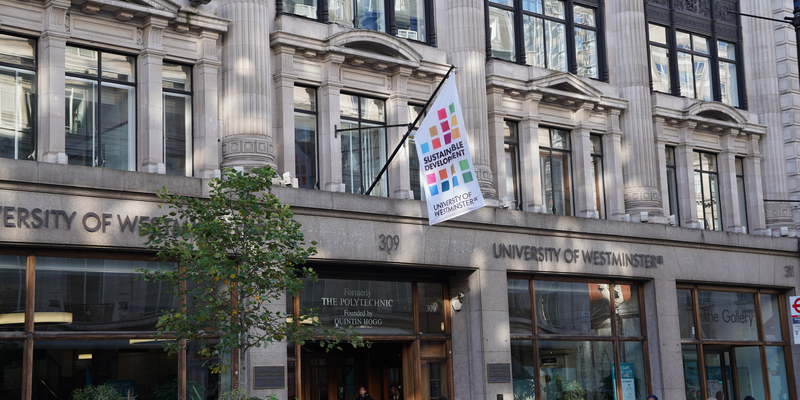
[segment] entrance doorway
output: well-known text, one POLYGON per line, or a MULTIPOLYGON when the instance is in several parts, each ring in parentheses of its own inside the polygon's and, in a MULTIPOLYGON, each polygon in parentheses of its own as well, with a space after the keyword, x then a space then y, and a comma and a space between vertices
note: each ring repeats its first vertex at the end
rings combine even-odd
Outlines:
POLYGON ((404 393, 405 385, 403 370, 404 353, 409 355, 414 342, 402 343, 373 342, 371 348, 332 350, 327 353, 320 347, 309 346, 302 351, 303 381, 308 383, 303 388, 302 398, 313 400, 355 400, 359 395, 359 387, 363 385, 375 400, 389 399, 393 398, 390 388, 394 385, 401 397, 405 398, 404 393))
POLYGON ((706 399, 714 398, 719 391, 723 392, 725 400, 737 399, 734 395, 732 382, 733 378, 732 374, 735 369, 733 366, 732 348, 728 347, 722 348, 710 348, 705 351, 704 356, 706 375, 706 399))

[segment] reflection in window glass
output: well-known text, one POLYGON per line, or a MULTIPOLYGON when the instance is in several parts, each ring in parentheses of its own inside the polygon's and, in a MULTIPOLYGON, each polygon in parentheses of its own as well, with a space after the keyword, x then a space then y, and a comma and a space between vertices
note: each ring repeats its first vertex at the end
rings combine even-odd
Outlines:
POLYGON ((102 77, 106 79, 128 82, 135 82, 134 76, 135 66, 135 57, 121 55, 108 53, 102 53, 102 77))
POLYGON ((571 196, 571 168, 569 138, 569 132, 554 129, 540 128, 539 133, 540 165, 540 170, 545 213, 560 215, 571 215, 572 211, 571 196))
POLYGON ((595 209, 598 213, 598 218, 603 219, 606 217, 605 205, 604 184, 602 139, 600 135, 590 135, 591 155, 592 176, 593 196, 595 209))
POLYGON ((337 24, 349 27, 354 27, 353 22, 353 0, 337 0, 335 1, 329 2, 329 18, 331 22, 337 24))
POLYGON ((581 341, 560 342, 556 341, 539 341, 540 370, 539 377, 539 384, 541 388, 542 400, 555 400, 569 398, 592 400, 606 400, 606 394, 614 391, 612 372, 614 360, 613 342, 581 341))
POLYGON ((680 330, 681 338, 690 339, 696 339, 696 332, 694 320, 694 312, 692 298, 692 290, 677 289, 678 310, 678 314, 680 326, 680 330))
POLYGON ((9 64, 13 64, 28 67, 35 67, 36 40, 25 38, 0 33, 0 62, 9 64))
POLYGON ((681 95, 691 98, 695 98, 694 77, 694 72, 692 62, 692 57, 689 53, 678 52, 678 69, 681 95))
POLYGON ((509 209, 515 210, 521 208, 521 200, 520 196, 521 192, 520 184, 519 169, 518 136, 518 123, 513 121, 504 121, 504 149, 505 171, 506 195, 502 200, 508 204, 509 209))
POLYGON ((614 295, 617 318, 617 325, 619 332, 618 334, 624 336, 642 336, 641 323, 641 316, 639 302, 639 287, 635 285, 626 285, 614 284, 615 291, 614 295))
POLYGON ((649 34, 649 41, 654 42, 661 44, 667 45, 667 38, 666 36, 667 28, 662 26, 652 24, 648 24, 649 34))
POLYGON ((566 30, 564 24, 548 20, 545 23, 545 28, 547 44, 547 58, 548 68, 554 70, 566 72, 567 70, 567 64, 566 59, 567 51, 566 30))
POLYGON ((37 103, 36 96, 35 51, 35 40, 0 34, 0 62, 10 64, 6 66, 0 66, 0 158, 25 159, 35 159, 34 147, 37 103))
POLYGON ((422 360, 421 365, 421 374, 423 378, 427 383, 427 387, 423 387, 423 398, 434 400, 438 398, 449 391, 447 384, 449 379, 446 379, 445 364, 444 360, 422 360))
POLYGON ((737 68, 736 64, 725 62, 720 62, 719 65, 720 85, 720 89, 722 96, 722 102, 735 107, 739 106, 739 93, 737 77, 737 68))
POLYGON ((533 341, 529 340, 511 340, 512 376, 514 400, 534 400, 536 395, 535 378, 536 375, 534 361, 534 356, 533 341))
POLYGON ((700 377, 699 370, 700 366, 698 360, 698 355, 696 346, 690 345, 682 345, 682 353, 684 377, 686 396, 686 400, 703 400, 702 391, 700 384, 700 377))
POLYGON ((426 36, 425 25, 425 0, 395 0, 395 17, 397 29, 397 36, 413 40, 421 41, 425 41, 426 36))
POLYGON ((535 301, 537 317, 538 333, 543 334, 607 335, 611 335, 610 302, 609 284, 545 281, 535 281, 535 301))
POLYGON ((779 311, 779 299, 777 295, 767 294, 760 294, 762 319, 764 338, 765 341, 779 341, 783 340, 781 323, 782 317, 779 311))
MULTIPOLYGON (((317 0, 283 0, 283 12, 313 19, 317 18, 317 0)), ((331 2, 332 7, 334 2, 331 2)))
POLYGON ((445 332, 443 285, 438 283, 423 283, 421 282, 417 284, 419 313, 419 325, 420 333, 440 334, 445 332))
POLYGON ((0 380, 0 398, 7 399, 22 399, 23 367, 23 352, 24 342, 20 341, 4 341, 0 343, 0 376, 3 380, 0 380))
POLYGON ((155 326, 162 311, 175 309, 177 302, 171 291, 171 286, 167 283, 139 279, 139 269, 175 268, 175 263, 166 263, 143 261, 37 257, 36 262, 36 291, 35 312, 71 313, 72 324, 37 326, 36 330, 79 331, 116 331, 155 330, 155 326))
POLYGON ((532 334, 532 329, 529 281, 517 279, 508 279, 507 283, 510 330, 511 333, 532 334))
MULTIPOLYGON (((385 102, 381 100, 342 94, 340 98, 340 113, 342 129, 362 128, 343 132, 341 134, 342 178, 347 193, 365 193, 385 163, 387 156, 385 122, 385 102)), ((373 189, 371 195, 388 197, 388 179, 385 173, 373 189)))
POLYGON ((778 399, 782 400, 791 398, 787 379, 785 357, 784 348, 767 346, 766 349, 766 364, 769 370, 769 386, 771 397, 774 399, 778 399))
POLYGON ((718 179, 716 163, 716 155, 708 153, 695 152, 693 154, 694 164, 696 207, 697 207, 698 221, 703 229, 722 231, 718 179))
POLYGON ((565 11, 564 2, 560 0, 544 0, 545 15, 561 19, 565 19, 565 11))
POLYGON ((299 187, 304 188, 316 188, 317 180, 317 126, 316 103, 316 90, 311 88, 295 86, 294 91, 294 104, 295 110, 294 114, 295 132, 295 176, 298 180, 299 187))
POLYGON ((669 93, 671 89, 669 66, 669 49, 650 45, 650 61, 651 73, 653 84, 653 90, 665 93, 669 93))
POLYGON ((680 226, 680 216, 678 204, 677 176, 675 158, 675 147, 666 147, 665 150, 667 181, 669 208, 669 215, 674 217, 676 225, 680 226))
POLYGON ((620 346, 622 351, 620 355, 620 372, 622 380, 623 392, 629 384, 633 384, 633 392, 634 396, 632 400, 643 400, 647 397, 645 383, 644 354, 642 342, 620 342, 620 346))
POLYGON ((750 293, 741 293, 697 290, 702 339, 741 340, 758 340, 758 326, 755 309, 754 294, 750 293))
MULTIPOLYGON (((41 394, 35 398, 47 399, 69 399, 75 389, 107 383, 125 393, 129 390, 140 400, 157 400, 156 391, 163 390, 170 392, 170 383, 174 381, 178 365, 178 355, 166 355, 161 342, 143 339, 138 340, 68 341, 37 341, 33 353, 34 372, 40 379, 33 379, 33 392, 41 394)), ((177 384, 174 389, 177 399, 177 384)))
MULTIPOLYGON (((420 164, 415 140, 414 139, 417 129, 415 128, 409 136, 407 148, 409 152, 409 168, 410 186, 414 195, 414 199, 424 201, 426 200, 426 186, 422 183, 426 181, 420 168, 420 164)), ((416 119, 423 108, 422 106, 412 105, 408 105, 408 120, 410 124, 416 119)))
POLYGON ((381 0, 355 0, 356 4, 356 10, 358 22, 358 28, 382 32, 385 32, 385 11, 384 7, 385 3, 381 0))
POLYGON ((542 19, 534 17, 525 14, 523 17, 524 38, 526 62, 528 65, 532 65, 543 68, 546 67, 545 61, 543 23, 542 19))
MULTIPOLYGON (((194 393, 200 393, 202 400, 210 400, 217 399, 220 392, 221 382, 220 374, 211 372, 208 365, 218 363, 220 361, 218 356, 204 356, 199 353, 201 346, 197 343, 189 343, 187 351, 186 371, 187 389, 187 399, 195 400, 194 393)), ((291 375, 287 374, 287 388, 293 389, 293 386, 289 382, 291 375)), ((210 340, 206 346, 211 346, 216 344, 218 340, 210 340)), ((229 378, 226 383, 230 385, 229 378)))
POLYGON ((191 94, 191 67, 172 64, 164 62, 163 77, 164 135, 164 160, 166 167, 166 173, 171 175, 192 176, 192 136, 191 121, 192 117, 191 108, 192 103, 191 94))
POLYGON ((597 33, 594 31, 575 27, 575 38, 576 54, 578 69, 578 75, 598 78, 597 42, 597 33))
POLYGON ((745 187, 743 167, 743 162, 741 158, 736 158, 735 161, 737 191, 739 207, 739 216, 742 233, 748 233, 748 224, 747 211, 745 187))
POLYGON ((26 272, 27 256, 0 255, 0 318, 13 318, 13 324, 6 322, 0 325, 0 331, 24 331, 24 316, 26 300, 26 272))
POLYGON ((516 61, 514 34, 514 13, 510 11, 504 10, 494 7, 489 7, 489 22, 492 57, 502 59, 509 61, 516 61))
MULTIPOLYGON (((738 369, 736 376, 737 380, 735 383, 737 386, 739 397, 743 398, 747 396, 751 396, 758 399, 765 399, 761 358, 759 348, 755 346, 748 347, 734 347, 735 357, 735 365, 740 366, 747 366, 747 368, 738 369)), ((780 398, 773 395, 774 400, 780 398)), ((773 368, 778 366, 769 366, 773 368)))

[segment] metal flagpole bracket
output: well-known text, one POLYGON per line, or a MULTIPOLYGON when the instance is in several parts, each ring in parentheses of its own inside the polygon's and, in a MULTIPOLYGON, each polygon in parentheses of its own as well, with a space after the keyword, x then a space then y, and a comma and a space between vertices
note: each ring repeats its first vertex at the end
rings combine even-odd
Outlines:
MULTIPOLYGON (((372 183, 365 194, 370 196, 371 190, 375 187, 398 152, 400 148, 404 145, 407 139, 410 134, 420 121, 426 110, 430 105, 443 85, 447 80, 456 67, 452 64, 449 69, 418 115, 413 122, 407 125, 407 131, 372 183)), ((386 126, 386 128, 393 127, 406 126, 406 124, 398 124, 396 125, 392 125, 386 126)))

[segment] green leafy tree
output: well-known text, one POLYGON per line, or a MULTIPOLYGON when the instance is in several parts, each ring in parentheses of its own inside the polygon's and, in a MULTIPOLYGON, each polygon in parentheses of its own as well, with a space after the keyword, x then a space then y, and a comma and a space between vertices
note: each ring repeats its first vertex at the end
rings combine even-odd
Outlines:
MULTIPOLYGON (((267 167, 244 171, 227 170, 222 179, 211 179, 209 199, 174 195, 165 188, 158 192, 158 197, 170 207, 168 213, 141 225, 141 235, 147 237, 146 246, 158 250, 158 259, 179 263, 178 269, 141 270, 144 278, 168 283, 177 297, 185 300, 174 310, 164 311, 157 326, 160 335, 170 335, 178 340, 163 342, 170 354, 180 351, 181 340, 200 343, 200 355, 209 356, 229 354, 233 349, 240 349, 240 357, 250 348, 263 346, 275 341, 284 341, 302 344, 317 337, 326 349, 338 348, 343 341, 348 341, 355 347, 364 345, 362 338, 352 329, 331 329, 323 327, 313 310, 307 310, 296 320, 270 304, 288 293, 295 296, 303 287, 304 277, 316 281, 316 273, 304 265, 308 257, 316 253, 315 247, 306 247, 300 223, 294 220, 292 212, 269 190, 275 172, 267 167), (215 336, 213 343, 208 337, 215 336)), ((210 366, 216 372, 227 369, 227 365, 216 363, 210 366)))

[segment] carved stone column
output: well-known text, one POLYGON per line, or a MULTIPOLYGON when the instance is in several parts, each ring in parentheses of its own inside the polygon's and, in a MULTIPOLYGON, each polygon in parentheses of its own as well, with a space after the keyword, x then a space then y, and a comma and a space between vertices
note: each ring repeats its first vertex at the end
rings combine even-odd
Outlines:
POLYGON ((276 166, 279 175, 289 171, 292 177, 296 177, 294 107, 294 81, 298 78, 293 68, 293 62, 295 51, 294 47, 280 46, 275 49, 276 72, 273 77, 275 83, 276 105, 275 125, 281 129, 274 134, 277 151, 276 166))
MULTIPOLYGON (((414 121, 409 121, 408 108, 408 83, 412 70, 406 67, 395 67, 391 78, 392 93, 389 97, 386 104, 388 120, 387 125, 406 124, 414 121)), ((411 189, 409 172, 410 142, 406 141, 400 149, 392 162, 388 167, 386 172, 389 184, 389 196, 394 198, 409 199, 413 197, 408 194, 411 189)), ((407 127, 387 128, 387 157, 393 152, 407 131, 407 127)), ((372 183, 368 182, 365 186, 372 183)))
POLYGON ((341 65, 344 61, 344 55, 329 53, 324 56, 322 69, 323 71, 322 82, 318 92, 319 106, 319 155, 320 189, 330 191, 339 192, 342 181, 341 144, 341 135, 335 133, 334 126, 340 126, 340 93, 343 86, 340 75, 341 71, 341 65))
MULTIPOLYGON (((764 197, 768 199, 781 200, 790 198, 787 183, 786 155, 784 151, 784 142, 776 55, 773 23, 755 18, 742 18, 743 31, 748 33, 744 53, 753 55, 746 68, 748 97, 750 110, 758 114, 759 124, 767 126, 767 133, 762 140, 763 158, 764 197)), ((773 202, 764 202, 767 228, 777 231, 783 226, 795 228, 789 203, 773 202)), ((766 17, 772 17, 771 3, 762 1, 743 1, 741 5, 741 12, 766 17)))
POLYGON ((543 202, 540 167, 538 133, 540 118, 538 106, 542 98, 542 94, 532 93, 527 93, 523 100, 523 117, 519 132, 526 134, 519 134, 520 163, 522 187, 522 191, 523 211, 540 212, 543 202))
POLYGON ((68 164, 68 160, 65 149, 65 108, 64 104, 65 90, 65 52, 66 42, 70 35, 67 28, 67 11, 70 6, 70 1, 49 0, 45 5, 44 30, 39 41, 39 66, 37 75, 39 95, 37 160, 50 163, 68 164))
POLYGON ((219 173, 220 161, 219 97, 218 92, 218 74, 219 68, 222 64, 217 55, 217 44, 220 33, 203 29, 200 36, 203 53, 202 58, 197 62, 195 71, 196 77, 193 120, 194 134, 193 147, 194 169, 194 176, 201 178, 211 178, 219 173))
POLYGON ((484 2, 480 0, 461 0, 444 3, 444 15, 448 16, 451 24, 447 33, 440 36, 443 40, 448 62, 457 67, 456 81, 465 122, 471 153, 479 185, 488 206, 497 205, 496 191, 492 183, 490 163, 486 94, 486 80, 485 67, 486 53, 485 30, 480 28, 485 25, 484 2))
POLYGON ((137 60, 139 73, 138 115, 138 160, 139 170, 143 172, 165 174, 166 170, 164 157, 163 132, 163 106, 162 91, 163 59, 166 53, 162 45, 163 32, 168 24, 168 20, 149 16, 145 18, 144 39, 144 48, 137 60))
POLYGON ((506 116, 503 106, 503 100, 504 90, 501 88, 493 87, 487 89, 488 125, 490 164, 493 172, 492 177, 498 200, 501 202, 514 200, 513 195, 513 188, 507 188, 505 178, 507 173, 505 161, 504 138, 504 120, 506 116))
POLYGON ((616 39, 608 41, 616 48, 612 54, 616 54, 616 82, 621 98, 629 101, 627 109, 621 119, 623 157, 624 193, 626 211, 634 219, 638 219, 640 212, 646 211, 655 215, 661 215, 661 197, 657 184, 658 174, 654 159, 655 148, 651 115, 651 106, 648 57, 648 47, 646 37, 647 26, 644 11, 644 2, 640 0, 624 0, 609 4, 610 27, 616 39))
POLYGON ((269 22, 274 16, 273 9, 275 2, 260 0, 224 0, 221 7, 221 13, 224 18, 230 19, 229 30, 224 37, 223 50, 223 83, 224 136, 222 148, 223 167, 240 166, 247 168, 269 165, 275 168, 275 152, 272 134, 271 105, 271 80, 269 32, 269 22))

